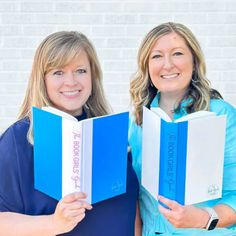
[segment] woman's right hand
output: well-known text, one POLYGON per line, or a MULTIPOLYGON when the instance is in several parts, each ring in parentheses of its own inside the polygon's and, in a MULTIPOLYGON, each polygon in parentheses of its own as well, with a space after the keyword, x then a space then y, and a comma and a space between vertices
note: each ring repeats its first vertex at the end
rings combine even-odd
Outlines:
POLYGON ((91 210, 92 206, 84 201, 85 197, 86 199, 86 194, 82 192, 76 192, 67 195, 58 202, 56 209, 53 215, 52 216, 52 220, 53 234, 55 235, 65 233, 71 231, 85 216, 85 210, 91 210))

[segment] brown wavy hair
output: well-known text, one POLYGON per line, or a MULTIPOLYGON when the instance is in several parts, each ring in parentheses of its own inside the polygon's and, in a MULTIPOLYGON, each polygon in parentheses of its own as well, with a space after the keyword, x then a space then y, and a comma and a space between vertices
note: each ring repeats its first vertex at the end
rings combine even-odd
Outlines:
POLYGON ((137 58, 138 68, 131 81, 130 88, 131 102, 134 108, 134 114, 138 125, 142 125, 142 116, 143 106, 150 107, 150 104, 156 95, 158 91, 151 83, 148 68, 148 60, 152 49, 156 41, 163 36, 174 32, 180 36, 184 39, 192 54, 194 66, 193 70, 192 79, 189 88, 186 92, 184 96, 177 106, 176 110, 179 110, 181 102, 185 99, 191 98, 191 102, 187 105, 186 109, 187 113, 191 113, 195 111, 204 110, 209 110, 210 98, 222 98, 221 94, 216 90, 211 88, 209 80, 206 77, 206 66, 204 56, 202 50, 198 41, 192 32, 187 27, 182 24, 178 23, 168 22, 169 23, 164 23, 152 29, 145 37, 140 45, 137 58))

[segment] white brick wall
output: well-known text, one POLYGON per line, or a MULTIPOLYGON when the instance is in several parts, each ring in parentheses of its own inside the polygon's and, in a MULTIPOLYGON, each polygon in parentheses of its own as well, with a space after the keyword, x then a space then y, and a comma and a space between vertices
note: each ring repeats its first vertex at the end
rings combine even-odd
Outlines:
POLYGON ((209 78, 214 86, 221 91, 225 98, 234 105, 236 105, 236 82, 235 78, 236 70, 236 0, 137 0, 39 0, 0 0, 0 133, 14 121, 24 94, 34 53, 36 48, 43 38, 54 31, 63 30, 77 30, 86 34, 94 43, 100 58, 104 73, 104 84, 107 95, 115 111, 127 110, 129 102, 129 80, 136 67, 136 55, 138 46, 141 40, 148 31, 158 24, 167 21, 174 21, 183 23, 190 27, 199 39, 202 45, 206 58, 209 78))

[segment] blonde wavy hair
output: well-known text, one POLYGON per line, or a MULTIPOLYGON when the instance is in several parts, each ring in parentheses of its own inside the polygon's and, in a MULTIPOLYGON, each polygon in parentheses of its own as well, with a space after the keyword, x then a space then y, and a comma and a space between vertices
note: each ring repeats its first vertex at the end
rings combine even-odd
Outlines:
POLYGON ((28 140, 33 144, 32 121, 32 106, 38 107, 40 108, 44 106, 53 106, 53 105, 48 96, 44 78, 47 73, 53 69, 58 68, 62 68, 80 56, 81 50, 84 50, 88 56, 91 68, 92 88, 91 94, 84 107, 87 117, 94 117, 108 114, 111 110, 109 105, 105 97, 102 82, 102 73, 99 61, 98 60, 97 54, 92 44, 84 34, 74 31, 60 31, 50 35, 44 39, 37 49, 34 58, 32 68, 25 96, 19 112, 18 119, 21 119, 27 117, 30 119, 30 127, 28 133, 28 140))
POLYGON ((192 54, 194 66, 193 70, 192 79, 189 88, 177 107, 176 110, 180 109, 180 104, 184 99, 191 98, 191 102, 186 108, 187 113, 191 113, 195 111, 204 110, 209 110, 210 98, 222 98, 219 92, 211 88, 209 80, 206 77, 206 66, 204 56, 202 50, 198 41, 191 31, 191 30, 182 24, 178 23, 168 22, 169 23, 164 23, 152 29, 145 37, 140 45, 137 58, 138 68, 131 81, 130 88, 131 102, 134 108, 134 114, 138 125, 142 125, 142 116, 143 106, 150 107, 150 104, 158 91, 151 83, 148 68, 148 62, 151 51, 156 41, 163 36, 174 32, 180 36, 184 39, 192 54))

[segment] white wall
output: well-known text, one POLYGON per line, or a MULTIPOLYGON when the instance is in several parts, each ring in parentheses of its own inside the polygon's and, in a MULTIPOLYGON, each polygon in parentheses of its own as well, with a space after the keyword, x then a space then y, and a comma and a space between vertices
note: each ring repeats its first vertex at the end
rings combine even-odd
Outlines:
POLYGON ((60 30, 77 30, 86 34, 93 42, 97 49, 104 73, 104 82, 106 93, 115 111, 127 110, 129 102, 129 80, 136 67, 136 56, 137 48, 141 40, 148 31, 158 24, 168 21, 174 21, 183 23, 190 27, 201 42, 206 58, 209 78, 215 88, 219 89, 226 99, 234 105, 236 104, 236 0, 141 0, 137 1, 129 0, 51 0, 33 0, 29 1, 17 0, 0 0, 0 133, 14 121, 24 94, 35 49, 38 45, 48 34, 60 30))

